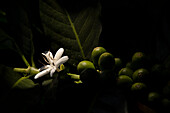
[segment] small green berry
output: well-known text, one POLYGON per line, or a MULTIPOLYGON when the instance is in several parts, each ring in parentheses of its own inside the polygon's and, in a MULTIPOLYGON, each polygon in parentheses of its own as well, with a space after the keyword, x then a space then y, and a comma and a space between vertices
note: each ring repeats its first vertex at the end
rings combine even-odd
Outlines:
POLYGON ((98 61, 101 54, 107 51, 102 47, 97 47, 93 49, 91 56, 92 62, 93 60, 94 65, 98 65, 98 61))
POLYGON ((98 63, 99 66, 102 71, 105 70, 112 70, 115 65, 115 60, 112 54, 107 52, 103 53, 102 55, 100 55, 98 63))
POLYGON ((79 62, 79 64, 77 65, 77 69, 80 74, 83 70, 90 68, 93 69, 95 69, 94 64, 92 62, 86 60, 79 62))

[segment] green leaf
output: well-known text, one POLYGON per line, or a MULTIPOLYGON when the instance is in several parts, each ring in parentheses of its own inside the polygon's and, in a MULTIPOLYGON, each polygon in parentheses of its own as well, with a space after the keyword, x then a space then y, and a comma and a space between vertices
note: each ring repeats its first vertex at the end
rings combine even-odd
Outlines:
MULTIPOLYGON (((34 61, 33 60, 34 52, 33 39, 33 35, 32 24, 29 13, 31 11, 26 8, 29 7, 22 2, 14 2, 10 1, 10 4, 14 4, 10 6, 12 7, 8 9, 6 13, 7 17, 8 23, 3 29, 7 32, 7 36, 11 39, 14 46, 18 46, 12 48, 17 50, 16 51, 20 54, 22 58, 25 57, 27 57, 23 59, 27 66, 31 66, 27 63, 30 62, 31 62, 33 67, 35 67, 34 61), (25 60, 27 59, 28 61, 25 60)), ((26 2, 28 2, 27 0, 26 2)))
MULTIPOLYGON (((8 51, 11 50, 19 53, 21 57, 27 66, 30 66, 24 55, 22 54, 21 50, 16 43, 14 39, 7 34, 4 30, 0 28, 0 50, 8 51)), ((33 61, 33 57, 32 59, 33 56, 33 54, 32 52, 31 58, 32 62, 33 61)), ((8 55, 4 54, 7 56, 10 56, 8 55)), ((3 56, 1 56, 2 58, 3 60, 3 56)), ((31 63, 34 64, 34 62, 31 63)), ((3 51, 2 53, 4 53, 3 51)), ((6 59, 8 59, 7 57, 6 59)))
POLYGON ((27 77, 21 77, 21 75, 16 72, 14 72, 12 68, 2 65, 0 65, 0 73, 1 77, 0 75, 1 81, 1 83, 4 87, 4 85, 8 87, 7 89, 15 88, 22 89, 27 89, 32 88, 37 84, 33 84, 35 83, 30 79, 27 77))
POLYGON ((33 38, 33 34, 32 32, 30 18, 29 20, 28 13, 23 9, 25 8, 20 7, 20 13, 18 17, 18 22, 19 20, 18 25, 19 29, 16 31, 20 33, 17 34, 18 36, 21 40, 20 39, 21 44, 19 44, 20 49, 21 49, 23 54, 28 57, 30 62, 31 61, 33 67, 35 67, 34 60, 33 62, 34 51, 33 38))
POLYGON ((13 108, 11 109, 13 110, 9 109, 4 110, 7 112, 19 112, 17 108, 19 107, 22 110, 26 108, 31 105, 33 105, 37 103, 39 98, 36 97, 40 95, 40 90, 35 87, 35 85, 31 79, 21 77, 21 75, 13 71, 13 69, 9 67, 2 65, 0 65, 0 87, 1 91, 0 96, 0 101, 4 104, 0 107, 4 108, 8 108, 7 107, 13 108))
POLYGON ((35 86, 34 82, 31 80, 27 78, 29 77, 21 77, 20 79, 16 81, 14 85, 11 87, 14 88, 24 89, 33 88, 35 86))
MULTIPOLYGON (((26 10, 23 3, 22 2, 18 3, 20 2, 13 4, 16 5, 11 7, 15 7, 17 7, 12 9, 12 8, 9 10, 9 14, 7 13, 9 16, 8 20, 11 25, 12 26, 8 26, 12 28, 11 29, 9 36, 10 34, 15 40, 20 49, 21 49, 22 53, 30 58, 31 50, 32 49, 31 46, 31 40, 33 33, 32 35, 31 23, 28 15, 28 11, 26 11, 26 10)), ((11 3, 13 3, 12 1, 11 3)))
POLYGON ((6 33, 3 29, 0 28, 0 50, 6 49, 5 50, 7 49, 15 51, 14 47, 15 49, 15 47, 12 41, 11 39, 10 41, 11 37, 7 34, 6 33))
POLYGON ((35 111, 30 107, 32 106, 36 106, 39 102, 41 98, 41 90, 39 87, 35 87, 36 85, 32 80, 27 78, 28 77, 21 77, 21 75, 13 71, 13 69, 9 67, 2 65, 0 65, 0 87, 1 91, 0 96, 0 100, 3 104, 2 106, 1 104, 2 111, 4 107, 5 112, 22 113, 20 112, 24 113, 28 111, 28 110, 31 112, 35 111), (6 109, 6 108, 10 108, 11 109, 6 109), (13 85, 13 89, 12 87, 13 85))
POLYGON ((51 48, 55 51, 61 47, 65 48, 65 54, 69 56, 70 60, 69 59, 69 63, 74 63, 82 59, 89 58, 90 58, 90 54, 93 48, 98 45, 99 37, 102 29, 101 24, 99 19, 100 11, 101 8, 99 3, 98 2, 96 6, 94 5, 83 8, 77 11, 67 11, 66 8, 62 7, 54 0, 50 0, 46 1, 40 0, 40 17, 44 28, 45 34, 50 40, 51 44, 51 48))

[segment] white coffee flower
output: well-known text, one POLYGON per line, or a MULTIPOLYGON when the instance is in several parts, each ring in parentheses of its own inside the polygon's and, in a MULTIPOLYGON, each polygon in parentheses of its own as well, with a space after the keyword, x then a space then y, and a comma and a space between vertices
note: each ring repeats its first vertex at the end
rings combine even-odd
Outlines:
POLYGON ((69 59, 68 56, 65 56, 61 57, 64 51, 63 47, 62 49, 61 47, 56 53, 54 57, 53 58, 53 54, 49 51, 46 53, 42 53, 42 55, 44 55, 46 57, 48 65, 46 65, 39 69, 40 73, 36 74, 34 78, 35 79, 36 79, 45 75, 49 73, 50 73, 51 78, 52 76, 56 70, 59 71, 60 71, 59 66, 64 63, 69 59))

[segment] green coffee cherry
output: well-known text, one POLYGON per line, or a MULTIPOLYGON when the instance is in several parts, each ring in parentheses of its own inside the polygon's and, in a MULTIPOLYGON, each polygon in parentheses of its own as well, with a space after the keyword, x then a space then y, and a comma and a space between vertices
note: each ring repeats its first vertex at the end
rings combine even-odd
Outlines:
POLYGON ((131 87, 131 94, 132 94, 134 99, 142 101, 146 100, 146 99, 148 95, 147 91, 147 87, 144 83, 138 82, 136 83, 134 83, 131 87))
POLYGON ((102 54, 101 54, 99 58, 98 64, 100 68, 102 71, 107 70, 112 70, 115 65, 115 60, 112 54, 110 53, 106 52, 102 54))
POLYGON ((89 61, 85 60, 78 63, 80 64, 77 65, 77 69, 80 74, 83 70, 90 68, 93 69, 95 69, 95 67, 93 63, 89 61))
POLYGON ((148 101, 154 103, 159 102, 161 98, 160 99, 160 94, 156 92, 150 92, 148 95, 148 101))
POLYGON ((84 70, 80 73, 80 80, 85 84, 91 85, 95 85, 99 78, 99 74, 96 70, 91 68, 88 68, 84 70))
POLYGON ((98 61, 101 54, 107 51, 102 47, 97 47, 95 48, 94 48, 91 54, 91 58, 94 64, 94 65, 98 65, 98 61))
POLYGON ((114 58, 115 60, 115 66, 116 70, 120 70, 118 69, 122 68, 122 60, 119 58, 114 58))
POLYGON ((127 76, 132 77, 133 72, 134 71, 129 68, 123 68, 119 71, 119 75, 129 75, 127 76))
POLYGON ((120 75, 119 77, 118 75, 117 81, 117 85, 121 87, 122 88, 127 88, 131 87, 131 86, 133 82, 133 81, 129 76, 125 75, 120 75))
POLYGON ((136 70, 136 69, 140 68, 145 67, 146 63, 146 55, 142 52, 137 52, 133 54, 132 59, 132 68, 136 70))
POLYGON ((148 70, 147 70, 143 68, 139 69, 138 69, 133 73, 132 77, 135 82, 146 82, 149 75, 149 74, 148 70))
POLYGON ((139 97, 146 96, 146 93, 147 87, 144 83, 140 82, 136 82, 138 83, 134 83, 131 87, 131 91, 133 92, 134 96, 139 97))
POLYGON ((144 59, 145 58, 145 54, 142 52, 137 52, 133 54, 132 58, 132 62, 138 62, 144 59))

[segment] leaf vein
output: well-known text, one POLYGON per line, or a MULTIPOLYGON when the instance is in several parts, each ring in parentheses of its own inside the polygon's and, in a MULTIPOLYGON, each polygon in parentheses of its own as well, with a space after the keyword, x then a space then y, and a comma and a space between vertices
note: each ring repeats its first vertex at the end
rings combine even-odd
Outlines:
POLYGON ((39 3, 41 3, 40 6, 40 11, 41 11, 47 15, 58 20, 59 21, 65 24, 69 25, 69 21, 68 23, 67 18, 66 13, 65 15, 63 8, 61 12, 61 9, 60 11, 55 8, 59 7, 58 4, 55 3, 55 2, 48 0, 47 1, 41 2, 39 3), (53 3, 50 3, 51 2, 53 3))

